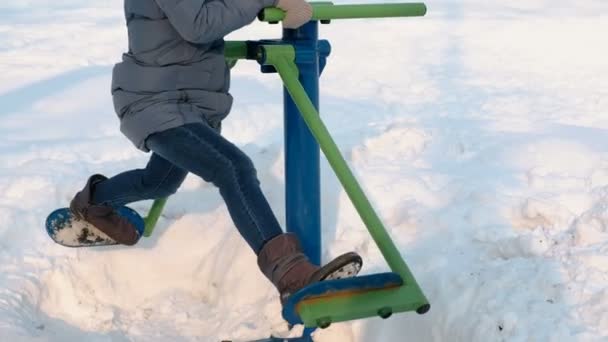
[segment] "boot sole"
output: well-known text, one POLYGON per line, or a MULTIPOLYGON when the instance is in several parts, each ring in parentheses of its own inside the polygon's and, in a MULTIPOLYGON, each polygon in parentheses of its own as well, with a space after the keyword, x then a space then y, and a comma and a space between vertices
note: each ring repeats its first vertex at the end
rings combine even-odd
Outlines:
POLYGON ((317 281, 333 280, 349 278, 357 276, 361 269, 363 263, 362 259, 357 253, 349 252, 338 257, 333 260, 319 269, 313 278, 317 281))

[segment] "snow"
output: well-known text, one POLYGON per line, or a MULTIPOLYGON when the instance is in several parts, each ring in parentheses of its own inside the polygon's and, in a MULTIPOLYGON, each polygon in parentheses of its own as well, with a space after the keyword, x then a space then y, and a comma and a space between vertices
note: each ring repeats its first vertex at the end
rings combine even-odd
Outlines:
MULTIPOLYGON (((598 0, 465 1, 431 0, 426 18, 335 21, 321 31, 334 47, 322 80, 322 112, 328 126, 433 306, 428 315, 399 314, 386 321, 375 318, 336 325, 315 335, 316 342, 455 341, 608 341, 608 117, 607 2, 598 0)), ((91 173, 111 174, 144 166, 149 156, 138 151, 120 134, 109 94, 111 68, 127 46, 121 1, 20 0, 0 3, 0 309, 0 341, 212 341, 260 338, 287 332, 276 293, 258 270, 255 257, 238 235, 215 188, 192 176, 169 202, 155 235, 132 248, 68 249, 52 243, 44 231, 45 216, 56 208, 65 206, 91 173)), ((235 71, 233 81, 234 108, 223 132, 255 160, 264 190, 282 223, 284 217, 281 83, 275 75, 262 75, 255 63, 242 62, 235 71)), ((325 259, 353 249, 364 256, 366 274, 388 269, 327 163, 323 163, 323 210, 325 259)), ((230 40, 278 37, 279 27, 258 23, 231 35, 230 40)), ((145 214, 150 202, 131 205, 145 214)))

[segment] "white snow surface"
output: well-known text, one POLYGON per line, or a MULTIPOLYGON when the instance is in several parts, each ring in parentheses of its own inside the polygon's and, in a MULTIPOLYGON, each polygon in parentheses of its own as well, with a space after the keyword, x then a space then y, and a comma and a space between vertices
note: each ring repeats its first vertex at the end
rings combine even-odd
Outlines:
MULTIPOLYGON (((322 116, 433 306, 428 315, 399 314, 386 321, 376 318, 335 325, 314 335, 317 342, 452 341, 608 341, 608 4, 605 0, 453 1, 428 0, 429 14, 424 18, 336 21, 320 30, 334 47, 322 80, 322 116)), ((155 235, 132 248, 70 249, 54 244, 44 232, 44 217, 54 209, 65 206, 91 173, 113 174, 144 166, 149 156, 137 150, 120 134, 109 91, 111 69, 126 47, 126 33, 120 0, 16 0, 0 2, 0 341, 195 341, 246 340, 287 333, 277 294, 257 269, 255 256, 236 232, 217 190, 191 174, 168 204, 155 235)), ((264 190, 282 224, 284 215, 281 83, 276 75, 261 74, 256 63, 242 62, 233 73, 234 110, 225 123, 224 135, 242 147, 255 161, 264 190)), ((327 163, 323 162, 324 259, 352 250, 363 254, 365 274, 389 270, 327 163)), ((256 23, 231 35, 229 39, 276 38, 281 27, 256 23)), ((151 202, 138 202, 131 206, 145 215, 151 202)))

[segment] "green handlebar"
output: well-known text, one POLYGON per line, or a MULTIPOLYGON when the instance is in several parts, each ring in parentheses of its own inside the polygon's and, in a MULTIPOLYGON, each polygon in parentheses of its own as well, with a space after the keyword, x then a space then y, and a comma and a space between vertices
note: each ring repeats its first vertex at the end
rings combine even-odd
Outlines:
MULTIPOLYGON (((310 3, 313 7, 313 20, 353 19, 360 18, 375 18, 402 17, 425 16, 427 9, 425 3, 379 4, 334 5, 329 3, 310 3)), ((276 22, 280 21, 284 18, 285 14, 283 10, 276 8, 267 8, 259 13, 259 20, 267 22, 276 22)))
POLYGON ((226 59, 230 60, 241 59, 247 59, 247 46, 246 42, 242 41, 226 41, 224 51, 226 59))

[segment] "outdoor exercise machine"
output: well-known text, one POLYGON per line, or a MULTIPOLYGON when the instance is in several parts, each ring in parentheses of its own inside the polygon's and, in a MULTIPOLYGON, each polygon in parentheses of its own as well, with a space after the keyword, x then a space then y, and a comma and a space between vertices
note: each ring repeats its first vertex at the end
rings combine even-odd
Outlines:
MULTIPOLYGON (((394 313, 413 311, 423 315, 430 309, 430 305, 411 272, 347 164, 319 115, 319 80, 331 51, 330 42, 318 38, 319 23, 328 24, 335 19, 403 17, 424 16, 427 9, 423 3, 352 5, 335 5, 329 2, 313 3, 313 20, 296 30, 283 29, 283 39, 251 41, 227 41, 225 52, 229 65, 233 66, 240 60, 255 60, 260 64, 262 73, 278 73, 282 79, 284 86, 286 228, 300 237, 305 251, 313 263, 321 264, 321 223, 320 150, 322 150, 388 264, 391 272, 323 282, 312 285, 291 296, 283 308, 283 316, 291 325, 305 324, 304 337, 287 340, 298 341, 312 341, 310 335, 317 327, 326 328, 332 323, 376 316, 387 318, 394 313)), ((155 200, 145 222, 145 237, 150 236, 168 199, 155 200)), ((276 8, 268 8, 259 13, 259 20, 271 23, 279 23, 284 17, 284 12, 276 8)), ((259 341, 282 341, 283 339, 271 338, 259 341)))

